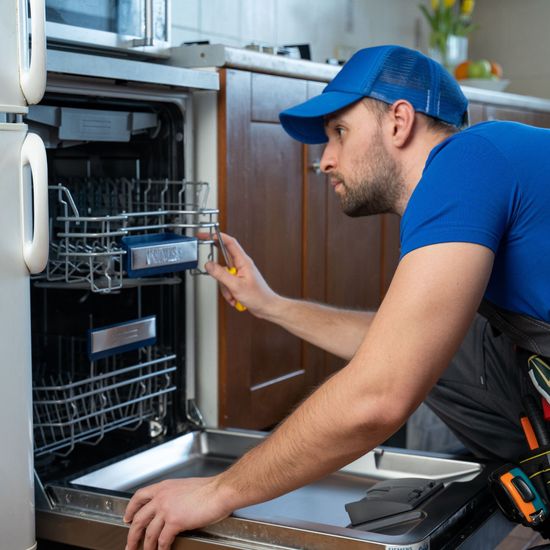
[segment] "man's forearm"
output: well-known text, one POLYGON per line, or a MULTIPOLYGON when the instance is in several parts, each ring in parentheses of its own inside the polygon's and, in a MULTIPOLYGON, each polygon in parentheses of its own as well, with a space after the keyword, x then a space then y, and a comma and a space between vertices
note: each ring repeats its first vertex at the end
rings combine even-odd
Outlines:
POLYGON ((347 360, 352 358, 363 340, 374 317, 375 313, 340 309, 315 303, 279 297, 274 304, 262 317, 267 320, 281 326, 293 334, 322 349, 347 360))
POLYGON ((269 286, 250 258, 244 252, 235 239, 224 234, 224 240, 238 273, 237 277, 230 275, 226 269, 215 262, 206 262, 205 267, 207 272, 219 282, 222 295, 234 308, 237 302, 244 304, 252 315, 277 324, 297 336, 318 347, 347 360, 351 360, 363 340, 374 317, 374 313, 344 310, 309 302, 285 298, 275 293, 269 286))
POLYGON ((382 420, 376 412, 383 408, 384 396, 361 390, 362 384, 357 384, 357 367, 352 369, 348 367, 331 378, 304 402, 279 428, 257 447, 253 449, 227 471, 219 475, 217 479, 219 490, 227 496, 233 508, 240 508, 273 498, 323 477, 351 462, 386 439, 399 425, 402 420, 388 413, 382 420))
POLYGON ((231 505, 237 508, 275 497, 321 477, 351 461, 383 441, 401 425, 434 385, 448 364, 461 342, 480 302, 490 274, 493 256, 489 249, 468 243, 446 243, 416 250, 408 255, 399 267, 390 289, 365 338, 350 363, 328 380, 315 392, 264 442, 216 479, 224 494, 228 494, 231 505))

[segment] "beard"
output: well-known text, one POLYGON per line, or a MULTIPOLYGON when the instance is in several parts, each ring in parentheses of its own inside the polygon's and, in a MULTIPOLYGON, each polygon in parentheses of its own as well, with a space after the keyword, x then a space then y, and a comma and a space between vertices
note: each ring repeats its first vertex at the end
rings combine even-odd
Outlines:
POLYGON ((404 191, 403 179, 400 168, 384 147, 380 136, 376 136, 369 150, 368 155, 360 159, 356 167, 355 173, 346 180, 337 172, 333 172, 332 176, 341 181, 344 192, 339 195, 342 211, 350 217, 357 217, 392 212, 396 213, 396 207, 404 191))

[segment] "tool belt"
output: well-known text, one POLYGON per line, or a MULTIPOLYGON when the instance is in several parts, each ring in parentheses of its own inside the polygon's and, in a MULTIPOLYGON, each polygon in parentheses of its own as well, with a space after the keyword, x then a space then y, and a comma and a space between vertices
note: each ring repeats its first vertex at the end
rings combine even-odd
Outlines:
POLYGON ((550 539, 550 436, 546 424, 546 418, 550 418, 550 346, 550 324, 528 316, 504 310, 485 300, 479 308, 479 313, 487 318, 492 327, 506 335, 517 347, 517 363, 526 377, 521 389, 524 412, 520 420, 530 451, 525 456, 519 457, 516 463, 508 463, 494 471, 489 477, 489 483, 498 504, 505 516, 512 521, 528 526, 541 533, 543 537, 550 539), (531 382, 541 397, 526 389, 531 382))

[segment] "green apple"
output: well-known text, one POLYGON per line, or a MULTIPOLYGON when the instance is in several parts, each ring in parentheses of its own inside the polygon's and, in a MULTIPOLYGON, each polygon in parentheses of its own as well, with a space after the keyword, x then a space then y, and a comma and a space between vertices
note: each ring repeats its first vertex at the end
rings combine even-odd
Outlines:
POLYGON ((468 67, 468 78, 491 78, 491 63, 487 60, 483 59, 470 63, 468 67))

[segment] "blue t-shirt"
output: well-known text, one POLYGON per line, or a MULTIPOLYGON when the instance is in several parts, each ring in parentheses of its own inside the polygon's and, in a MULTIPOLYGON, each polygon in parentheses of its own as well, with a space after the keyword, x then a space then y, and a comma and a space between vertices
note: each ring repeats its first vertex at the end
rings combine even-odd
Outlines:
POLYGON ((401 257, 418 247, 445 242, 470 242, 486 246, 495 253, 494 266, 485 295, 488 300, 505 309, 526 314, 550 322, 550 131, 512 122, 486 122, 471 127, 448 138, 432 150, 425 165, 422 177, 411 197, 401 220, 401 257))

